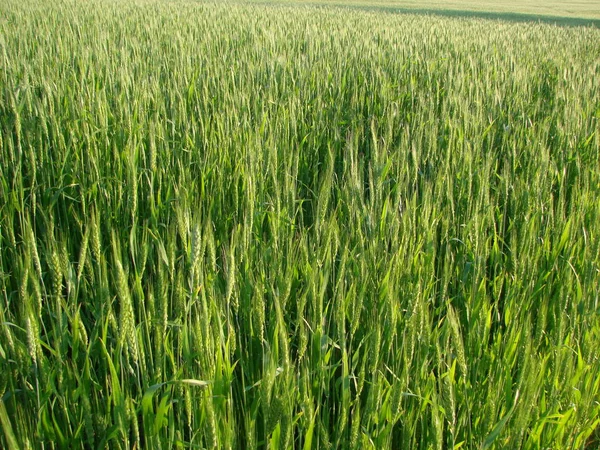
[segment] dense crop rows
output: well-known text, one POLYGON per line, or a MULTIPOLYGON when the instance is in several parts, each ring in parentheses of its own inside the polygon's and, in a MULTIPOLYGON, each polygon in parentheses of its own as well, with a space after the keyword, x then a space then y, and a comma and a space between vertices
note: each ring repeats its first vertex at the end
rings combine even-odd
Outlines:
POLYGON ((591 448, 598 444, 600 377, 600 30, 378 13, 336 9, 142 1, 61 1, 5 0, 0 7, 0 438, 0 447, 174 448, 449 448, 591 448))

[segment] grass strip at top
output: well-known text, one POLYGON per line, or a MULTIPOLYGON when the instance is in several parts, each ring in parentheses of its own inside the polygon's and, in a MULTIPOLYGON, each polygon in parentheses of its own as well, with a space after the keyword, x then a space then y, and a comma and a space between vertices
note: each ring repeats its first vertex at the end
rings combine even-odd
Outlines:
POLYGON ((596 2, 592 0, 575 4, 566 2, 541 2, 537 0, 518 2, 511 0, 503 2, 491 2, 460 0, 452 2, 385 0, 381 1, 369 0, 354 0, 350 1, 326 0, 237 0, 242 4, 295 7, 353 9, 383 13, 410 14, 458 18, 483 19, 522 23, 542 23, 563 26, 579 26, 600 28, 600 8, 596 2))

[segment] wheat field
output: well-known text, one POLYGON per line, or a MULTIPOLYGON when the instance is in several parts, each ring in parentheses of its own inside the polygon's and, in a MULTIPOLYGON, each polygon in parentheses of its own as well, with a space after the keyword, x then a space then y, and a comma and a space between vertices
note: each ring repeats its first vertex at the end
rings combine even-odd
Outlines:
POLYGON ((593 449, 600 445, 600 29, 312 6, 153 0, 32 1, 4 0, 0 10, 0 448, 32 448, 507 449, 593 449))

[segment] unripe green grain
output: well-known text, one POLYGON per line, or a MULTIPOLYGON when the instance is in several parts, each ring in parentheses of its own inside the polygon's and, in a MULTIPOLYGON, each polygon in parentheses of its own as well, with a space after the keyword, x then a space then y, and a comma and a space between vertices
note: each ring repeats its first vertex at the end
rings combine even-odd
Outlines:
MULTIPOLYGON (((16 144, 16 148, 19 158, 20 158, 22 151, 22 131, 21 118, 20 113, 17 107, 15 102, 14 97, 11 96, 11 100, 10 105, 12 110, 14 121, 14 131, 16 144)), ((11 161, 14 165, 14 156, 10 155, 12 156, 11 161)))
POLYGON ((35 301, 35 305, 34 310, 35 310, 35 314, 39 316, 43 310, 43 296, 42 289, 40 285, 40 281, 36 278, 33 277, 30 279, 35 301))
POLYGON ((207 389, 204 397, 204 401, 206 416, 205 432, 206 446, 209 449, 214 449, 219 447, 219 444, 217 430, 216 417, 213 405, 213 401, 211 396, 209 394, 209 390, 207 389))
POLYGON ((116 288, 119 300, 119 307, 120 311, 119 316, 119 342, 129 350, 129 354, 135 364, 138 362, 138 348, 135 327, 135 318, 132 299, 126 274, 121 262, 120 251, 116 240, 116 236, 114 233, 112 237, 113 242, 114 262, 116 273, 116 288))
POLYGON ((62 295, 62 287, 63 273, 61 267, 61 262, 59 254, 55 248, 53 248, 49 251, 51 251, 49 263, 49 267, 51 276, 53 292, 53 296, 57 301, 62 295))
POLYGON ((27 161, 29 176, 29 184, 32 188, 31 193, 32 198, 30 203, 32 211, 32 215, 35 219, 37 204, 36 196, 37 174, 37 168, 36 155, 32 146, 28 144, 27 153, 27 161))
POLYGON ((196 224, 193 228, 191 239, 191 270, 195 273, 199 268, 200 258, 204 250, 203 245, 200 225, 196 224))
POLYGON ((238 308, 239 304, 237 297, 233 293, 235 282, 235 275, 236 271, 235 262, 235 246, 232 245, 229 250, 228 254, 226 257, 227 263, 225 269, 227 274, 226 281, 226 294, 225 296, 227 305, 231 304, 233 311, 237 313, 238 308))
POLYGON ((130 162, 129 178, 129 182, 131 191, 129 195, 131 203, 131 219, 132 223, 136 223, 138 215, 138 191, 137 168, 134 162, 130 162))
POLYGON ((85 266, 88 249, 89 238, 90 234, 90 227, 88 226, 85 231, 82 240, 80 250, 78 263, 77 268, 77 282, 79 283, 85 266))
POLYGON ((27 220, 26 225, 26 232, 27 234, 26 241, 29 248, 29 251, 32 257, 35 270, 40 280, 42 279, 42 272, 41 263, 38 252, 36 243, 36 239, 30 224, 27 220))
POLYGON ((204 237, 206 241, 209 261, 210 265, 210 269, 216 274, 217 268, 217 261, 216 250, 213 232, 212 231, 212 223, 209 219, 206 224, 205 229, 205 233, 204 237))
POLYGON ((19 295, 22 305, 28 305, 29 303, 28 282, 29 284, 29 258, 26 258, 24 262, 25 266, 23 269, 23 275, 22 273, 19 289, 19 295))
POLYGON ((129 421, 131 425, 133 437, 133 448, 142 448, 140 437, 140 431, 139 429, 136 408, 133 398, 129 398, 127 405, 127 414, 129 421))
POLYGON ((149 164, 150 170, 152 175, 156 174, 158 169, 157 166, 157 152, 155 140, 155 127, 154 122, 151 122, 150 128, 149 139, 149 164))
POLYGON ((177 250, 177 242, 176 238, 177 232, 175 225, 170 227, 168 236, 166 240, 167 242, 167 248, 169 276, 169 283, 173 286, 175 282, 175 274, 177 258, 176 256, 177 250))
POLYGON ((62 278, 65 282, 67 290, 67 298, 70 297, 74 287, 74 272, 71 265, 69 253, 68 253, 66 241, 63 241, 60 247, 59 258, 60 266, 60 270, 62 274, 62 278))
POLYGON ((96 264, 100 264, 102 253, 102 244, 99 217, 94 209, 92 212, 90 225, 91 231, 92 253, 96 261, 96 264))
POLYGON ((6 0, 0 4, 0 234, 0 360, 9 362, 1 389, 19 444, 32 447, 34 437, 61 447, 106 445, 161 447, 253 447, 356 448, 521 447, 581 448, 594 430, 598 395, 595 321, 598 256, 598 106, 598 32, 592 28, 436 17, 329 8, 218 6, 183 1, 172 7, 157 1, 84 3, 6 0), (56 387, 30 396, 39 379, 31 359, 56 387), (112 237, 112 258, 106 258, 102 240, 112 237), (196 385, 173 387, 183 376, 198 380, 196 385), (508 419, 517 386, 523 398, 508 419), (572 225, 562 241, 567 216, 572 225))
POLYGON ((349 449, 356 449, 360 448, 358 439, 359 437, 361 421, 360 406, 360 402, 357 402, 353 409, 352 414, 352 420, 350 436, 349 443, 349 449))
POLYGON ((261 282, 257 286, 254 298, 252 303, 253 315, 253 328, 259 342, 263 343, 265 332, 265 320, 266 322, 265 311, 264 287, 261 282))
POLYGON ((28 313, 25 322, 25 326, 27 338, 27 346, 28 352, 34 366, 37 366, 38 342, 38 334, 37 329, 35 325, 34 319, 32 319, 31 314, 28 313))
POLYGON ((467 365, 464 346, 459 322, 453 307, 452 305, 448 305, 448 321, 449 319, 451 333, 454 345, 453 347, 457 354, 458 363, 462 373, 463 378, 468 376, 467 365))
POLYGON ((81 317, 79 310, 78 310, 76 314, 76 321, 80 338, 85 348, 86 347, 87 348, 89 344, 88 336, 85 325, 81 317))
POLYGON ((184 392, 184 405, 186 414, 188 429, 191 432, 193 429, 193 411, 191 391, 190 389, 185 389, 184 392))
POLYGON ((93 447, 95 442, 94 421, 91 405, 89 400, 88 395, 83 395, 81 400, 83 408, 84 423, 86 438, 86 442, 88 446, 93 447))

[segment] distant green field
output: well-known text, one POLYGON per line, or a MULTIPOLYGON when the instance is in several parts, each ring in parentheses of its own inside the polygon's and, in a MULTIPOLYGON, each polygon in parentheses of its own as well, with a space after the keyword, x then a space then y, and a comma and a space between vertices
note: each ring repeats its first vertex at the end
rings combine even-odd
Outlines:
MULTIPOLYGON (((600 444, 600 30, 463 14, 397 14, 381 8, 153 0, 5 0, 0 3, 0 448, 185 449, 564 449, 595 450, 600 444)), ((546 7, 545 14, 598 17, 589 1, 571 9, 546 7)), ((524 1, 518 10, 528 13, 535 5, 524 1)))
POLYGON ((600 29, 600 4, 596 1, 570 2, 514 1, 503 2, 483 1, 454 1, 448 2, 422 1, 346 0, 246 0, 250 3, 278 5, 321 7, 331 7, 401 13, 455 17, 478 18, 516 22, 538 22, 568 26, 594 26, 600 29))
POLYGON ((513 0, 496 1, 490 0, 462 0, 440 1, 426 0, 422 1, 410 0, 322 0, 318 1, 306 0, 279 1, 278 3, 303 3, 327 5, 358 6, 365 6, 434 11, 450 11, 492 13, 524 14, 528 15, 573 18, 600 19, 600 3, 596 0, 562 1, 524 0, 523 1, 513 0))

